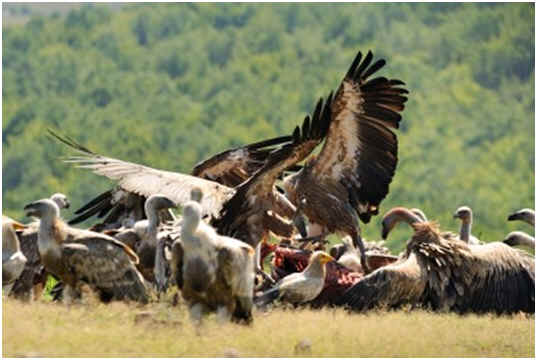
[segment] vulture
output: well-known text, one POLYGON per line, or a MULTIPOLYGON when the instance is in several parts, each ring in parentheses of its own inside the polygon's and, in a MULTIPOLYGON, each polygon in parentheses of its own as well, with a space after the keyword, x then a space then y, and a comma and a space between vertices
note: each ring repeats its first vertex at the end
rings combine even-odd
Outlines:
POLYGON ((477 245, 481 243, 479 239, 472 235, 471 236, 472 216, 472 211, 470 207, 466 206, 460 206, 453 215, 453 218, 462 220, 459 236, 459 239, 465 242, 473 245, 477 245))
MULTIPOLYGON (((23 272, 14 284, 12 289, 11 294, 17 298, 24 300, 29 300, 33 296, 35 299, 39 297, 46 283, 48 275, 41 262, 37 243, 38 239, 39 221, 33 221, 21 229, 17 229, 17 235, 19 239, 21 250, 27 259, 23 272)), ((66 195, 59 193, 55 193, 49 198, 55 202, 60 209, 66 209, 70 207, 70 203, 66 195)))
POLYGON ((521 220, 533 226, 535 226, 535 211, 532 209, 527 208, 520 210, 508 216, 508 221, 521 220))
POLYGON ((82 284, 87 284, 98 294, 101 301, 106 302, 113 300, 133 300, 146 303, 148 298, 143 278, 136 268, 138 257, 129 247, 106 235, 90 231, 76 229, 69 226, 60 219, 59 208, 56 203, 48 199, 42 199, 29 204, 24 207, 27 216, 33 216, 40 219, 38 235, 38 247, 41 259, 45 269, 57 277, 65 285, 64 300, 68 303, 80 297, 82 284))
POLYGON ((521 231, 514 231, 509 233, 503 241, 506 244, 510 246, 525 246, 535 250, 535 239, 531 236, 521 231))
POLYGON ((183 206, 183 218, 181 226, 181 236, 182 268, 178 275, 177 263, 172 265, 175 276, 181 276, 180 285, 183 297, 188 304, 191 316, 194 321, 199 322, 202 314, 211 311, 215 311, 237 322, 251 323, 252 315, 254 283, 254 249, 243 242, 229 237, 218 235, 214 229, 202 220, 202 207, 198 202, 190 201, 183 206))
POLYGON ((473 312, 478 313, 493 312, 497 314, 523 312, 534 313, 534 284, 535 262, 533 257, 510 247, 500 242, 494 242, 482 245, 472 245, 460 240, 452 233, 440 232, 437 225, 431 222, 413 222, 415 233, 407 244, 405 253, 397 262, 378 269, 361 279, 340 298, 338 304, 354 311, 363 311, 378 307, 396 308, 404 304, 428 307, 437 310, 464 313, 473 312))
POLYGON ((329 255, 322 251, 315 251, 312 255, 306 268, 301 272, 290 274, 279 281, 276 285, 259 296, 255 299, 255 303, 258 307, 262 307, 272 302, 277 299, 296 305, 308 302, 313 300, 320 294, 324 287, 326 272, 326 263, 335 260, 329 255))
POLYGON ((2 286, 8 295, 9 294, 14 283, 21 274, 27 261, 27 259, 21 251, 18 237, 15 231, 17 229, 24 229, 25 225, 21 224, 14 220, 3 215, 2 219, 2 286))
MULTIPOLYGON (((321 228, 323 234, 335 232, 350 236, 361 253, 361 266, 368 271, 364 247, 360 234, 358 219, 365 223, 370 221, 371 216, 378 214, 379 204, 387 194, 396 169, 398 144, 396 135, 392 130, 398 128, 408 91, 402 87, 404 83, 399 80, 382 77, 369 78, 385 65, 384 58, 372 63, 373 55, 370 50, 365 57, 359 52, 347 72, 331 102, 329 127, 324 144, 319 154, 308 159, 300 171, 284 179, 283 186, 287 196, 297 208, 297 212, 306 216, 311 223, 321 228)), ((317 144, 313 146, 300 142, 297 149, 289 154, 288 164, 292 165, 299 159, 304 159, 305 146, 309 154, 317 144)))

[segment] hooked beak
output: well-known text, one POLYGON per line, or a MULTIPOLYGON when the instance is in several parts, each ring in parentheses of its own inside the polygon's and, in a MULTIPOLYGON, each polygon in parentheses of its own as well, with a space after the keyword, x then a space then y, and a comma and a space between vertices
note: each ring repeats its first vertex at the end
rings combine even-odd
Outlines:
POLYGON ((65 202, 65 206, 64 206, 66 209, 70 207, 70 203, 68 200, 65 202))
POLYGON ((519 220, 520 219, 520 215, 519 213, 516 213, 509 215, 508 220, 509 221, 519 220))

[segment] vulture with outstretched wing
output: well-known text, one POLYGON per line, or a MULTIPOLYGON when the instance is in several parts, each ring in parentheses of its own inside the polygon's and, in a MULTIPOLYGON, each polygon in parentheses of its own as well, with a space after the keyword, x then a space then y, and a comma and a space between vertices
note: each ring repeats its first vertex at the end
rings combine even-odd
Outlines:
POLYGON ((284 179, 284 188, 290 201, 297 206, 297 210, 307 216, 311 223, 321 226, 323 234, 338 232, 352 237, 354 244, 360 249, 362 266, 367 269, 364 247, 360 236, 359 219, 367 223, 372 215, 378 214, 379 204, 387 194, 397 163, 397 137, 391 130, 398 128, 401 117, 400 113, 404 108, 407 90, 401 87, 404 83, 399 80, 388 79, 384 77, 369 78, 386 64, 382 58, 371 64, 373 56, 370 50, 363 60, 360 51, 357 55, 334 96, 331 108, 331 121, 323 148, 318 156, 311 157, 300 171, 284 179))

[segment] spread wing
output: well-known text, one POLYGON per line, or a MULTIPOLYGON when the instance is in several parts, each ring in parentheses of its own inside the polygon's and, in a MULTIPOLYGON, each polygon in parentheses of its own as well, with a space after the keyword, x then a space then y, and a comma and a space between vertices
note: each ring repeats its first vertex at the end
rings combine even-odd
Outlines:
POLYGON ((62 142, 80 152, 82 156, 73 156, 67 159, 66 162, 75 163, 78 167, 92 170, 96 174, 101 175, 117 181, 120 187, 130 192, 147 197, 159 193, 168 197, 180 206, 190 200, 190 191, 195 188, 200 188, 204 195, 201 203, 204 213, 217 216, 223 203, 234 194, 234 190, 215 182, 184 174, 155 169, 145 166, 99 155, 76 143, 72 138, 63 138, 49 130, 50 134, 62 142))
POLYGON ((288 142, 292 140, 292 136, 283 136, 231 149, 217 154, 208 159, 196 164, 192 172, 192 175, 219 183, 232 188, 237 186, 249 178, 264 165, 266 159, 275 146, 288 142))
MULTIPOLYGON (((322 98, 318 102, 312 117, 307 115, 301 127, 297 126, 292 135, 293 141, 286 144, 272 152, 268 157, 264 166, 255 173, 250 179, 239 186, 234 196, 224 204, 219 218, 213 224, 219 234, 233 236, 244 241, 244 236, 237 233, 246 231, 246 223, 251 216, 259 213, 260 207, 259 202, 271 202, 280 209, 264 209, 260 211, 275 210, 279 215, 290 216, 294 213, 293 204, 283 202, 281 198, 274 195, 273 190, 275 182, 283 171, 305 159, 325 137, 330 123, 330 108, 332 101, 332 95, 330 95, 325 103, 322 98)), ((280 223, 284 226, 283 222, 275 216, 266 213, 262 216, 271 216, 269 223, 275 224, 280 223)), ((277 233, 286 232, 279 229, 272 229, 277 233)))
POLYGON ((401 87, 404 82, 380 77, 368 79, 385 65, 385 59, 379 59, 370 66, 373 56, 370 50, 362 62, 362 54, 359 52, 344 78, 334 98, 332 109, 332 119, 325 143, 314 165, 313 174, 322 181, 340 182, 347 187, 353 205, 360 215, 378 213, 378 205, 387 194, 397 163, 397 139, 392 129, 398 128, 401 117, 400 113, 404 108, 407 90, 401 87))

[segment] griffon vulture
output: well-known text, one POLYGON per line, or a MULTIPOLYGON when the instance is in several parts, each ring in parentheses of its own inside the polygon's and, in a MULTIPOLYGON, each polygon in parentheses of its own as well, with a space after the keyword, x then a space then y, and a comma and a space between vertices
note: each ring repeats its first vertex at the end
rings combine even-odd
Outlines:
POLYGON ((148 300, 143 278, 134 265, 138 263, 138 257, 129 247, 108 236, 90 231, 76 229, 68 226, 60 219, 58 206, 52 201, 48 199, 44 199, 29 204, 24 207, 27 216, 34 216, 40 219, 38 238, 38 249, 45 269, 60 279, 65 285, 64 298, 66 302, 79 297, 82 283, 88 284, 99 296, 102 301, 119 300, 126 299, 147 302, 148 300))
POLYGON ((252 321, 252 300, 254 284, 254 251, 252 247, 238 240, 218 235, 213 228, 201 219, 202 213, 201 205, 194 201, 188 201, 183 208, 183 220, 181 226, 182 270, 181 288, 183 297, 189 305, 191 315, 194 320, 199 321, 202 314, 208 311, 215 311, 226 314, 234 321, 244 321, 248 323, 252 321))
MULTIPOLYGON (((20 299, 29 301, 31 297, 38 298, 46 283, 48 275, 41 262, 37 243, 38 239, 39 221, 33 221, 28 224, 22 229, 17 229, 17 234, 20 244, 21 250, 27 259, 27 261, 23 271, 12 287, 11 294, 20 299)), ((49 198, 55 202, 60 209, 66 209, 70 207, 70 203, 66 195, 59 193, 55 193, 49 198)))
POLYGON ((405 102, 407 90, 401 87, 404 83, 400 80, 388 79, 384 77, 369 78, 385 65, 385 60, 381 59, 371 64, 373 56, 370 50, 365 57, 359 52, 335 94, 331 107, 331 121, 323 148, 318 156, 312 156, 298 173, 285 178, 284 189, 291 202, 297 206, 297 212, 306 214, 311 223, 322 226, 324 234, 336 232, 351 236, 354 243, 360 251, 362 267, 367 270, 364 246, 360 236, 359 219, 365 223, 369 222, 371 216, 378 214, 379 204, 387 194, 397 163, 397 139, 392 130, 398 128, 405 102))
POLYGON ((416 231, 408 243, 404 255, 395 263, 376 270, 362 279, 342 296, 339 304, 356 311, 362 311, 377 307, 393 308, 405 304, 428 306, 435 310, 447 310, 459 313, 476 312, 514 313, 519 311, 534 313, 534 280, 535 262, 533 257, 499 242, 495 242, 482 245, 470 245, 458 239, 453 233, 440 232, 436 224, 428 222, 416 222, 411 225, 416 231))

